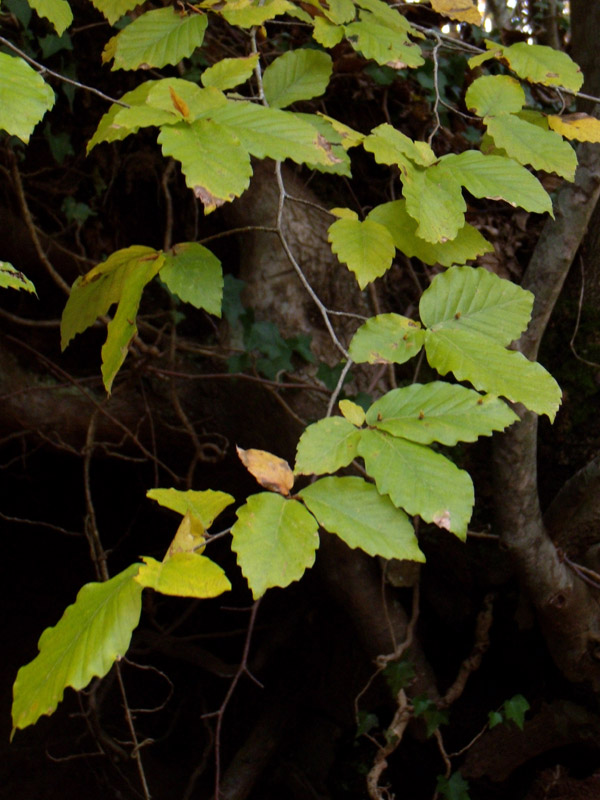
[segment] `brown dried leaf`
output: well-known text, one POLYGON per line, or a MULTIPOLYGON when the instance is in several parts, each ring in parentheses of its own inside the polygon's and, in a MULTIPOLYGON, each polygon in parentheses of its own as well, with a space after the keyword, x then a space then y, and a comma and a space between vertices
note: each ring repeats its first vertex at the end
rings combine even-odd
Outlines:
POLYGON ((294 475, 287 461, 276 456, 266 451, 254 449, 244 450, 242 448, 236 447, 239 458, 248 470, 264 488, 288 496, 294 483, 294 475))

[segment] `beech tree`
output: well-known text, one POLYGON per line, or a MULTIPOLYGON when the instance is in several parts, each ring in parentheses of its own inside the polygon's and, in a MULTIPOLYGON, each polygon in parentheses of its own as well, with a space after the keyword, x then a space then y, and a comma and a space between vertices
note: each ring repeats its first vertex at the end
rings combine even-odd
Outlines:
POLYGON ((3 346, 0 357, 2 448, 7 488, 0 514, 9 529, 7 607, 44 585, 44 613, 18 612, 6 641, 21 640, 14 662, 10 760, 32 747, 52 782, 52 763, 95 762, 99 796, 264 797, 488 797, 491 790, 546 797, 549 779, 578 794, 597 757, 598 718, 590 709, 599 684, 598 464, 592 419, 595 384, 593 301, 598 286, 592 217, 600 189, 600 123, 594 115, 598 77, 588 12, 572 1, 572 26, 562 2, 389 4, 383 0, 227 0, 159 7, 122 0, 69 5, 68 0, 6 0, 0 51, 2 213, 3 346), (587 742, 586 759, 569 757, 569 746, 587 742), (564 289, 572 264, 580 271, 564 289))

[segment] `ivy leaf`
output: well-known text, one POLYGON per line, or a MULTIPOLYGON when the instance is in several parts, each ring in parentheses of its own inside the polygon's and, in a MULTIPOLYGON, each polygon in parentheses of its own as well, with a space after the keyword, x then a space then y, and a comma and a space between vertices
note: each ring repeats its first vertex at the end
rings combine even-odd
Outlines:
POLYGON ((111 25, 112 25, 125 14, 129 11, 133 9, 139 4, 139 0, 92 0, 92 3, 97 10, 101 12, 111 25))
POLYGON ((583 76, 580 68, 566 53, 544 45, 536 45, 521 41, 507 47, 486 39, 485 43, 489 52, 476 56, 469 60, 469 65, 472 69, 491 58, 496 58, 506 62, 513 71, 520 77, 526 80, 548 86, 560 86, 575 92, 579 91, 583 83, 583 76))
POLYGON ((251 77, 258 62, 258 53, 254 53, 246 57, 236 58, 224 58, 205 70, 202 74, 201 78, 202 84, 206 87, 215 87, 223 91, 236 87, 242 84, 251 77))
POLYGON ((211 598, 216 597, 231 589, 231 585, 222 568, 207 557, 194 553, 177 552, 163 562, 159 562, 150 557, 141 557, 145 565, 139 566, 139 570, 134 580, 145 588, 150 588, 163 594, 182 597, 211 598))
POLYGON ((439 776, 437 780, 436 791, 447 800, 470 800, 469 789, 469 785, 459 772, 454 772, 449 779, 444 776, 439 776))
POLYGON ((124 655, 128 648, 132 632, 138 623, 141 611, 141 599, 142 587, 133 581, 141 565, 134 564, 104 583, 87 583, 78 593, 75 603, 68 607, 56 626, 48 628, 43 632, 38 643, 39 653, 34 660, 19 670, 13 691, 14 697, 12 709, 13 731, 33 724, 43 715, 51 715, 62 700, 65 688, 83 689, 93 678, 105 676, 115 660, 124 655))
POLYGON ((386 227, 392 235, 396 248, 410 258, 415 257, 430 265, 439 264, 443 266, 450 266, 454 264, 462 264, 482 254, 493 251, 493 245, 485 239, 477 229, 466 222, 453 239, 445 242, 427 242, 417 235, 417 221, 406 212, 406 201, 402 199, 375 206, 366 218, 378 222, 386 227))
POLYGON ((424 64, 420 47, 409 40, 406 35, 405 31, 389 26, 377 16, 369 12, 361 11, 359 20, 344 26, 346 36, 356 50, 360 51, 365 58, 374 60, 381 65, 390 65, 396 68, 411 67, 415 68, 424 64))
POLYGON ((69 3, 65 0, 28 0, 29 5, 42 17, 46 18, 53 26, 60 37, 73 21, 73 15, 69 3))
POLYGON ((548 124, 551 129, 568 139, 573 140, 591 142, 600 142, 600 120, 583 113, 575 113, 561 116, 550 115, 547 119, 548 124))
POLYGON ((465 96, 465 103, 467 108, 483 118, 489 115, 496 115, 500 113, 515 113, 521 110, 525 103, 525 93, 521 85, 515 78, 505 75, 496 75, 492 76, 483 76, 476 79, 469 87, 465 96))
POLYGON ((249 185, 252 170, 248 153, 235 134, 222 125, 212 120, 199 119, 190 124, 182 123, 162 128, 158 137, 164 155, 173 157, 179 161, 188 186, 205 207, 205 213, 209 213, 226 202, 230 202, 241 195, 249 185))
POLYGON ((0 84, 0 129, 4 130, 10 135, 14 135, 27 144, 33 130, 45 113, 53 107, 55 100, 54 92, 38 73, 22 59, 0 52, 0 73, 2 77, 0 84))
POLYGON ((283 108, 297 101, 310 99, 320 96, 325 92, 332 73, 332 60, 328 54, 318 50, 308 49, 301 49, 288 51, 274 60, 265 70, 263 76, 263 88, 266 100, 272 108, 283 108))
POLYGON ((197 308, 202 308, 211 314, 220 317, 223 291, 223 276, 221 262, 210 250, 195 242, 188 242, 175 245, 172 250, 164 255, 165 260, 160 272, 160 277, 171 291, 183 301, 189 303, 197 308))
POLYGON ((524 724, 524 719, 526 712, 530 709, 530 705, 524 696, 520 694, 518 694, 504 702, 503 707, 504 714, 506 719, 513 721, 520 730, 523 730, 524 724))
POLYGON ((207 15, 198 13, 183 14, 171 6, 145 12, 107 42, 102 55, 102 62, 106 63, 114 58, 112 70, 122 69, 157 68, 179 63, 182 59, 191 55, 195 49, 202 44, 207 24, 207 15))
POLYGON ((531 316, 534 298, 532 293, 482 268, 455 267, 436 276, 421 298, 419 306, 420 315, 424 324, 432 330, 447 329, 467 330, 490 338, 502 345, 507 345, 518 338, 527 327, 531 316))
POLYGON ((212 119, 230 129, 239 139, 245 148, 256 158, 271 158, 275 160, 284 160, 288 158, 297 163, 321 164, 328 165, 337 162, 330 145, 320 137, 316 129, 296 114, 278 109, 272 109, 253 103, 241 101, 228 101, 226 105, 211 114, 212 119))
POLYGON ((384 274, 391 265, 395 252, 395 246, 391 235, 385 227, 376 222, 369 220, 364 221, 347 219, 338 219, 329 227, 328 234, 332 249, 342 263, 346 264, 351 271, 355 273, 360 288, 364 289, 366 285, 384 274))
POLYGON ((498 724, 502 724, 504 721, 504 717, 500 712, 496 711, 492 711, 488 713, 488 725, 490 730, 497 726, 498 724))
POLYGON ((419 352, 424 341, 425 333, 418 322, 394 313, 381 314, 371 318, 359 328, 352 338, 348 352, 355 363, 404 363, 419 352))
POLYGON ((369 555, 423 562, 425 558, 418 545, 412 524, 407 515, 393 504, 389 497, 382 496, 374 485, 357 476, 347 477, 325 477, 304 488, 299 494, 320 525, 330 532, 337 534, 350 548, 360 548, 369 555))
POLYGON ((433 381, 425 385, 417 384, 392 390, 376 401, 367 411, 367 424, 389 433, 422 444, 430 444, 435 441, 450 446, 456 445, 458 441, 473 442, 481 436, 489 436, 495 431, 503 430, 519 418, 504 402, 492 395, 482 395, 465 387, 438 381, 433 381))
POLYGON ((20 271, 16 269, 13 265, 8 262, 0 260, 0 288, 12 288, 18 290, 24 290, 34 294, 37 294, 33 283, 20 271))
POLYGON ((249 497, 246 503, 237 512, 238 520, 231 529, 233 550, 237 555, 238 564, 247 580, 255 600, 261 597, 267 589, 275 586, 284 587, 301 578, 307 568, 313 566, 318 545, 318 523, 299 501, 285 499, 279 494, 261 493, 249 497))
POLYGON ((353 461, 357 454, 357 448, 360 437, 360 432, 353 423, 341 417, 330 417, 318 421, 308 426, 300 437, 297 447, 295 473, 309 475, 315 474, 332 473, 343 467, 347 466, 353 461))
POLYGON ((147 491, 147 497, 172 510, 182 515, 189 513, 200 519, 205 529, 209 529, 215 518, 228 506, 235 500, 232 496, 221 491, 205 490, 201 491, 191 490, 183 491, 172 488, 164 489, 160 487, 147 491))
POLYGON ((436 161, 436 157, 430 146, 425 142, 413 140, 387 123, 383 123, 372 130, 369 136, 364 139, 363 145, 366 151, 372 153, 379 164, 404 164, 407 158, 416 164, 427 167, 436 161))
POLYGON ((513 402, 521 402, 529 409, 539 414, 546 414, 552 422, 561 401, 561 390, 555 380, 539 363, 530 361, 519 352, 507 350, 489 339, 466 330, 442 328, 435 331, 426 331, 425 347, 428 363, 442 375, 452 372, 459 381, 469 380, 476 389, 502 396, 513 402))
POLYGON ((390 496, 394 505, 403 508, 411 515, 419 515, 425 522, 431 522, 452 532, 464 541, 474 501, 474 491, 470 476, 464 471, 459 469, 445 457, 425 446, 391 436, 384 432, 376 430, 362 430, 357 452, 364 458, 367 473, 374 478, 379 492, 390 496))
POLYGON ((529 164, 535 169, 557 174, 572 182, 577 164, 577 158, 574 149, 556 133, 549 130, 545 131, 534 125, 512 114, 500 113, 493 116, 487 116, 484 120, 489 134, 493 139, 496 147, 501 148, 511 157, 522 164, 529 164))

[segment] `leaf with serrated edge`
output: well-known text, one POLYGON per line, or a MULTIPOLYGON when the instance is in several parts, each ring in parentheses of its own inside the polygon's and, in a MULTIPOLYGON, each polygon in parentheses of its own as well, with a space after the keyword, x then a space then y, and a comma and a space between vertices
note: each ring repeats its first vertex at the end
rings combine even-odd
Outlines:
POLYGON ((267 589, 275 586, 284 587, 301 578, 307 568, 313 567, 318 542, 318 523, 299 501, 285 499, 281 495, 270 493, 261 493, 248 497, 246 504, 237 510, 238 519, 231 529, 232 549, 237 555, 237 560, 255 599, 261 597, 267 589))
POLYGON ((55 97, 53 90, 43 79, 38 72, 34 70, 22 59, 0 52, 0 74, 3 78, 0 82, 0 128, 10 134, 16 136, 24 142, 28 144, 31 133, 47 111, 54 107, 55 97))
POLYGON ((424 170, 414 167, 408 167, 401 174, 403 193, 406 203, 406 212, 418 222, 416 235, 429 242, 436 243, 454 239, 465 223, 464 216, 466 206, 459 181, 449 170, 442 171, 439 163, 424 170))
POLYGON ((226 2, 219 12, 223 17, 231 26, 245 28, 250 28, 261 25, 269 20, 281 15, 289 13, 293 15, 295 11, 295 7, 287 0, 254 0, 249 3, 226 2))
POLYGON ((318 50, 307 49, 289 51, 275 59, 266 69, 263 74, 263 90, 269 106, 275 108, 283 108, 295 102, 302 100, 308 100, 321 95, 325 92, 332 73, 332 59, 328 54, 318 50))
POLYGON ((65 0, 28 0, 28 4, 41 16, 49 20, 57 32, 60 37, 73 21, 73 15, 69 3, 65 0))
POLYGON ((452 447, 460 441, 473 442, 481 436, 489 436, 495 431, 501 431, 519 418, 502 400, 493 395, 482 395, 465 387, 438 381, 433 381, 425 385, 417 384, 392 390, 373 403, 367 413, 367 424, 389 433, 422 444, 430 444, 435 441, 452 447))
POLYGON ((494 51, 494 57, 506 60, 512 70, 523 79, 549 86, 560 86, 576 92, 580 90, 583 83, 583 77, 580 67, 564 52, 548 46, 519 42, 509 46, 500 45, 486 40, 486 45, 494 51))
POLYGON ((123 69, 160 68, 170 64, 177 64, 184 58, 190 56, 202 43, 207 25, 207 15, 195 13, 184 15, 171 6, 145 12, 110 40, 105 47, 102 57, 103 64, 114 58, 112 70, 123 69))
POLYGON ((449 18, 457 21, 470 23, 478 26, 482 24, 481 14, 477 7, 475 0, 432 0, 432 6, 433 10, 449 18))
MULTIPOLYGON (((147 122, 134 123, 130 126, 117 124, 115 120, 119 112, 132 110, 118 104, 112 104, 108 111, 102 116, 94 134, 87 145, 86 152, 89 153, 93 147, 102 142, 109 142, 123 139, 140 129, 147 122)), ((129 106, 144 106, 151 88, 160 81, 146 81, 121 97, 121 102, 129 106)), ((170 115, 162 118, 167 120, 170 115)), ((160 120, 155 124, 161 124, 160 120)))
POLYGON ((570 140, 582 141, 595 143, 600 142, 600 120, 583 113, 574 113, 561 116, 550 115, 547 119, 550 128, 561 135, 570 140))
POLYGON ((252 170, 248 152, 240 143, 237 137, 223 126, 211 120, 200 119, 190 124, 184 123, 162 128, 158 137, 164 156, 171 156, 180 162, 187 184, 204 205, 206 214, 226 202, 230 202, 241 195, 249 185, 252 170))
POLYGON ((160 271, 160 277, 167 287, 183 301, 189 303, 197 308, 202 308, 211 314, 220 317, 223 291, 223 276, 221 263, 217 257, 208 249, 196 242, 188 242, 175 245, 170 252, 165 253, 165 262, 160 271))
POLYGON ((288 496, 294 484, 294 474, 286 461, 264 450, 252 449, 245 450, 236 446, 238 456, 246 468, 258 482, 262 486, 283 495, 288 496))
POLYGON ((133 9, 139 4, 139 0, 91 0, 94 7, 101 12, 112 26, 121 17, 129 11, 133 9))
POLYGON ((152 589, 166 595, 183 597, 210 598, 216 597, 231 589, 231 585, 222 568, 207 557, 194 553, 176 552, 165 562, 159 562, 150 557, 141 557, 145 564, 139 567, 139 571, 134 580, 143 587, 152 589))
POLYGON ((325 477, 304 488, 299 494, 320 525, 328 531, 337 534, 350 548, 359 548, 372 556, 424 562, 425 558, 418 545, 412 523, 404 512, 393 504, 389 497, 379 494, 376 487, 359 477, 325 477))
POLYGON ((356 50, 360 51, 365 58, 372 59, 381 65, 394 64, 395 68, 408 67, 416 68, 424 63, 420 47, 409 40, 405 32, 389 26, 376 16, 368 12, 361 11, 359 20, 344 26, 346 36, 356 50))
POLYGON ((18 290, 24 290, 36 294, 35 286, 22 272, 16 269, 13 265, 8 262, 0 260, 0 288, 10 288, 18 290))
POLYGON ((389 495, 396 506, 403 508, 411 515, 419 515, 425 522, 431 522, 452 532, 462 539, 466 538, 467 525, 471 516, 474 499, 474 491, 470 476, 442 455, 425 446, 391 436, 384 432, 373 430, 362 430, 358 450, 364 460, 367 473, 374 478, 380 493, 389 495))
POLYGON ((382 276, 390 267, 395 253, 395 248, 391 234, 385 227, 376 222, 347 219, 339 219, 329 227, 328 232, 329 241, 333 251, 341 262, 346 264, 355 275, 361 289, 378 277, 382 276))
POLYGON ((477 78, 469 87, 465 96, 465 104, 469 110, 474 111, 479 117, 484 117, 490 114, 495 115, 502 112, 513 113, 520 111, 525 104, 525 93, 521 85, 515 78, 505 75, 496 75, 477 78))
POLYGON ((361 406, 347 399, 343 399, 338 404, 341 411, 345 419, 346 419, 354 425, 360 427, 365 423, 365 411, 361 406))
POLYGON ((295 473, 308 475, 315 474, 332 473, 343 467, 348 466, 357 455, 357 447, 361 432, 351 422, 341 417, 330 417, 318 421, 308 426, 300 437, 297 447, 295 473))
POLYGON ((147 497, 157 502, 161 505, 183 515, 189 512, 198 517, 202 522, 205 529, 209 528, 217 516, 228 506, 235 501, 231 495, 220 491, 208 490, 189 490, 183 491, 172 488, 165 489, 156 488, 147 491, 147 497))
POLYGON ((224 91, 238 86, 246 82, 252 75, 258 63, 258 52, 245 57, 237 58, 225 58, 205 70, 202 74, 201 78, 202 84, 206 87, 214 87, 224 91))
POLYGON ((419 306, 420 316, 425 326, 431 329, 455 329, 468 330, 490 338, 502 345, 507 345, 518 338, 527 327, 531 316, 534 298, 532 293, 482 268, 455 267, 437 275, 422 295, 419 306))
POLYGON ((545 131, 534 125, 512 114, 499 114, 484 118, 488 133, 493 139, 496 147, 501 148, 511 157, 523 165, 530 165, 535 169, 557 174, 568 180, 573 180, 577 163, 577 157, 573 148, 556 133, 550 130, 545 131))
POLYGON ((387 123, 383 123, 372 130, 369 136, 364 139, 363 144, 366 151, 372 153, 379 164, 403 164, 407 158, 416 164, 427 167, 436 161, 436 157, 430 146, 425 142, 413 140, 387 123))
POLYGON ((314 18, 313 33, 313 38, 324 47, 330 48, 340 43, 344 37, 344 29, 339 25, 335 24, 324 18, 320 17, 314 18))
POLYGON ((546 414, 552 422, 561 401, 561 390, 555 380, 539 363, 529 361, 519 352, 507 350, 489 339, 467 330, 439 329, 426 332, 425 349, 429 364, 442 375, 452 372, 459 381, 469 380, 476 389, 504 397, 513 402, 519 402, 538 414, 546 414))
POLYGON ((459 230, 455 238, 446 242, 427 242, 416 235, 417 223, 406 211, 406 201, 402 199, 382 204, 374 208, 366 217, 385 226, 392 235, 396 248, 410 258, 415 257, 430 265, 439 264, 443 266, 450 266, 454 264, 464 264, 480 255, 494 250, 493 245, 485 239, 475 227, 467 223, 459 230))
POLYGON ((37 657, 19 670, 13 689, 14 699, 12 709, 13 731, 33 724, 43 715, 51 715, 61 701, 66 688, 82 689, 95 677, 103 677, 108 672, 115 660, 124 655, 128 649, 132 632, 138 623, 141 611, 141 597, 142 587, 133 580, 141 565, 134 564, 106 582, 87 584, 81 588, 74 603, 67 608, 56 626, 48 628, 43 632, 38 643, 39 653, 37 657))
POLYGON ((353 361, 357 363, 404 363, 419 352, 424 340, 424 333, 418 322, 394 313, 381 314, 371 318, 356 331, 349 347, 349 353, 353 361))

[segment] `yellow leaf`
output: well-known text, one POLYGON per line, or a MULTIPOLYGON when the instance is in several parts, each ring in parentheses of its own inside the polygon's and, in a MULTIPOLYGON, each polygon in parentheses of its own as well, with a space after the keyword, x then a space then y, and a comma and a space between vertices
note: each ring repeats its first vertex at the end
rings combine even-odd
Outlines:
POLYGON ((481 15, 478 9, 475 0, 432 0, 432 8, 439 13, 452 19, 462 22, 466 22, 477 25, 481 25, 481 15))
POLYGON ((552 115, 547 117, 549 128, 568 139, 590 142, 600 142, 600 120, 583 113, 574 113, 569 115, 557 116, 552 115))
POLYGON ((337 218, 346 219, 358 220, 358 214, 354 211, 352 209, 339 207, 334 208, 330 209, 330 213, 337 218))
POLYGON ((170 545, 164 560, 171 558, 176 553, 201 553, 204 548, 205 534, 205 530, 200 520, 189 512, 186 512, 170 545))
POLYGON ((360 427, 365 423, 365 413, 362 407, 350 400, 344 399, 339 402, 339 407, 344 417, 355 426, 360 427))
POLYGON ((248 470, 264 488, 277 492, 288 497, 294 481, 294 475, 288 463, 284 460, 266 451, 254 449, 244 450, 236 446, 239 458, 248 470))

